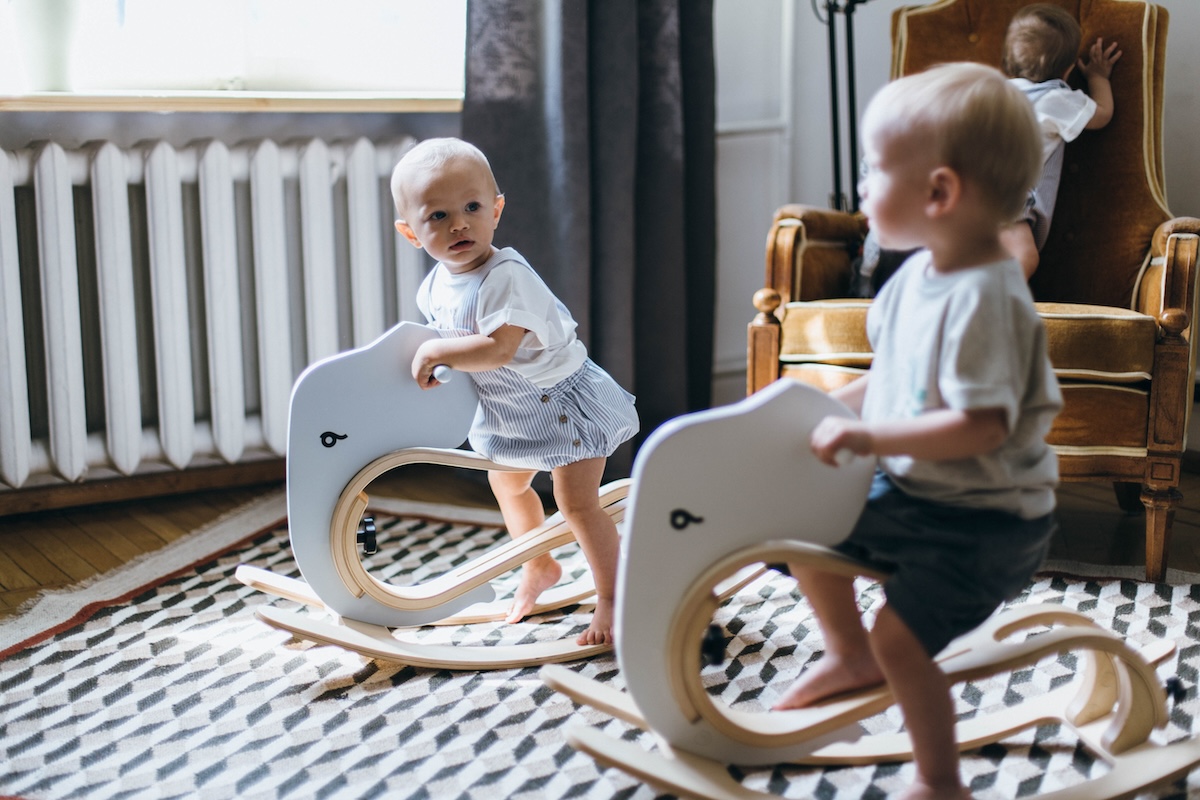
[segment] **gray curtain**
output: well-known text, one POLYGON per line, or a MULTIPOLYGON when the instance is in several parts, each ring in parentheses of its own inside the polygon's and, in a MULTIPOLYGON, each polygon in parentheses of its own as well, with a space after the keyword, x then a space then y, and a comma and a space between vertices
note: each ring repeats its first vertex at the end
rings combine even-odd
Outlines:
POLYGON ((610 474, 628 474, 635 445, 665 420, 710 405, 715 274, 715 89, 712 0, 469 0, 463 137, 479 146, 489 157, 507 203, 495 242, 519 249, 575 315, 592 358, 637 397, 643 433, 610 460, 610 474))

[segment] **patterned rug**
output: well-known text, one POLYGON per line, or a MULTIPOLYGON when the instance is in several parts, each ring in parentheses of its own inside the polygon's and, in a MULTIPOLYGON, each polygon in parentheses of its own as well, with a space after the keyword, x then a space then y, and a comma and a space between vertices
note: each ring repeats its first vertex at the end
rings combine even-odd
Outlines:
MULTIPOLYGON (((284 527, 277 527, 230 554, 209 560, 0 660, 0 794, 31 798, 507 798, 654 798, 657 793, 617 770, 603 768, 565 743, 571 725, 591 725, 650 749, 652 736, 573 702, 543 686, 535 668, 479 673, 426 670, 369 660, 334 647, 298 642, 256 620, 253 609, 266 603, 294 609, 296 604, 256 592, 235 580, 234 571, 243 562, 297 577, 284 527)), ((1015 603, 1054 602, 1082 612, 1137 643, 1171 638, 1180 648, 1158 671, 1164 679, 1177 674, 1189 690, 1157 737, 1170 742, 1193 733, 1200 648, 1200 587, 1043 575, 1015 603)), ((771 573, 739 592, 717 617, 731 638, 727 663, 705 669, 707 690, 741 709, 765 709, 822 647, 816 626, 789 579, 771 573)), ((1078 782, 1102 770, 1059 725, 1046 726, 964 757, 963 772, 977 798, 1026 797, 1078 782)), ((453 523, 376 511, 381 545, 369 568, 395 583, 424 580, 482 552, 505 537, 496 525, 453 523)), ((835 769, 776 768, 735 772, 748 787, 790 798, 882 798, 908 783, 911 764, 835 769)), ((954 688, 963 717, 1002 708, 1056 687, 1073 676, 1077 660, 1068 654, 1010 674, 954 688)), ((495 624, 421 629, 429 641, 488 645, 576 635, 587 623, 587 616, 570 613, 517 626, 495 624)), ((622 687, 615 658, 603 657, 572 665, 585 675, 622 687)), ((1146 797, 1200 797, 1200 773, 1161 788, 1146 797)), ((895 710, 863 723, 872 732, 899 728, 895 710)), ((574 546, 558 554, 570 575, 586 568, 574 546)), ((879 590, 864 583, 863 606, 879 604, 879 590)), ((496 583, 501 596, 514 587, 508 577, 496 583)))
POLYGON ((16 615, 0 620, 0 659, 41 640, 50 634, 70 628, 107 606, 125 602, 151 585, 204 562, 245 542, 256 533, 278 527, 286 518, 286 493, 281 489, 271 491, 154 551, 146 553, 116 569, 64 589, 46 591, 24 605, 16 615))

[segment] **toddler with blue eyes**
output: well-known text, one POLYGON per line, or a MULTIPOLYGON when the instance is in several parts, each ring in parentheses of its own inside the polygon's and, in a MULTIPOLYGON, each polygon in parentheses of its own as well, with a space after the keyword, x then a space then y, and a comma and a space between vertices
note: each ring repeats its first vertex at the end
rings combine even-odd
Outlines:
MULTIPOLYGON (((391 189, 398 216, 396 228, 406 239, 438 260, 418 290, 417 307, 441 336, 423 343, 411 363, 412 376, 423 389, 439 385, 433 369, 441 364, 470 375, 481 399, 468 439, 473 449, 488 459, 521 471, 489 471, 488 478, 511 536, 518 537, 544 523, 545 510, 531 482, 539 471, 550 471, 556 505, 574 533, 593 573, 597 597, 591 625, 576 641, 581 645, 612 644, 613 608, 619 547, 615 522, 600 506, 599 489, 608 456, 640 429, 633 397, 589 358, 571 314, 515 249, 494 247, 493 239, 505 202, 485 155, 471 144, 455 138, 426 139, 405 154, 392 173, 391 189)), ((538 596, 561 579, 561 565, 548 553, 526 562, 507 621, 518 622, 534 609, 538 596)))

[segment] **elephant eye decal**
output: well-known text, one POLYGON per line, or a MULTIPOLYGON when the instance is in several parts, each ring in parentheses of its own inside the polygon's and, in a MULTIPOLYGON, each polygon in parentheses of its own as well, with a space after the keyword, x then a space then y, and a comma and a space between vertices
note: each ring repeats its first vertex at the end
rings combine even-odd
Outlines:
POLYGON ((320 440, 322 445, 327 448, 331 448, 335 446, 338 441, 348 438, 348 435, 341 435, 331 431, 327 431, 320 434, 320 440))
POLYGON ((703 523, 704 518, 695 516, 685 509, 674 509, 670 515, 670 523, 673 528, 681 531, 693 523, 703 523))

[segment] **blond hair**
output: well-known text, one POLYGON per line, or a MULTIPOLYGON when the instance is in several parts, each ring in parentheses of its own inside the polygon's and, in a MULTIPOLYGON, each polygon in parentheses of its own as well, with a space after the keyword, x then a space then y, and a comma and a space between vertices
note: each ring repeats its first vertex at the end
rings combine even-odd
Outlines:
POLYGON ((489 161, 481 150, 474 145, 455 137, 443 137, 423 140, 406 152, 396 165, 391 176, 390 187, 397 213, 402 219, 405 215, 404 209, 407 205, 406 190, 410 179, 414 175, 438 169, 453 161, 466 160, 484 170, 495 190, 497 197, 501 194, 489 161))
POLYGON ((1019 9, 1010 22, 1004 43, 1003 70, 1010 77, 1018 77, 1037 82, 1063 77, 1076 62, 1079 54, 1082 34, 1078 21, 1064 9, 1051 3, 1036 3, 1019 9))
POLYGON ((872 98, 863 116, 863 138, 879 135, 902 138, 918 147, 928 147, 938 163, 954 170, 964 180, 975 184, 1003 223, 1018 218, 1028 194, 1038 180, 1042 165, 1042 137, 1031 106, 1025 95, 994 68, 975 63, 961 62, 941 65, 888 83, 872 98))

